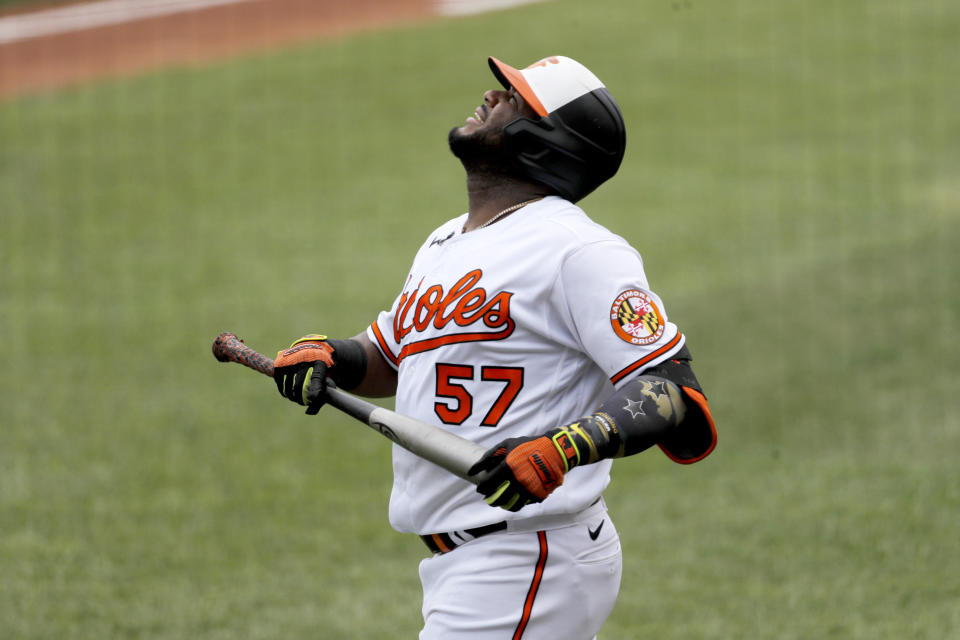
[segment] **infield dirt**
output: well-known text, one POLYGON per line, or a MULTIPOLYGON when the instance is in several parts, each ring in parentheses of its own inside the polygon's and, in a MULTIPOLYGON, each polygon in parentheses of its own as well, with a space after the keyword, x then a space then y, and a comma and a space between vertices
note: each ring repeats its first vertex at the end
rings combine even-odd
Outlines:
MULTIPOLYGON (((192 65, 258 51, 266 51, 301 42, 429 19, 434 15, 434 1, 425 0, 255 0, 193 10, 106 26, 42 36, 0 44, 0 99, 80 84, 97 78, 127 76, 170 65, 192 65)), ((0 12, 0 20, 15 12, 0 12)), ((83 3, 66 3, 70 6, 83 3)))

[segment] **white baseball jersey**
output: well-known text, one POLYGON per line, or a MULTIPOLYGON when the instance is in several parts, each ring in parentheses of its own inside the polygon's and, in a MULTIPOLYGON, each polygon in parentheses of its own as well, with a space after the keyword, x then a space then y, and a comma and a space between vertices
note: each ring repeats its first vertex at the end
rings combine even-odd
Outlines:
MULTIPOLYGON (((661 300, 648 286, 640 255, 623 239, 590 220, 578 206, 554 195, 529 205, 490 226, 462 234, 466 213, 435 229, 419 250, 393 309, 381 312, 367 333, 398 373, 396 411, 448 430, 488 448, 509 437, 537 435, 591 413, 618 385, 678 352, 685 338, 668 319, 661 300)), ((514 513, 489 507, 471 484, 395 445, 393 451, 394 482, 390 502, 390 523, 397 531, 424 534, 470 528, 505 520, 579 512, 593 503, 609 483, 610 459, 575 468, 565 478, 564 484, 544 501, 514 513)))

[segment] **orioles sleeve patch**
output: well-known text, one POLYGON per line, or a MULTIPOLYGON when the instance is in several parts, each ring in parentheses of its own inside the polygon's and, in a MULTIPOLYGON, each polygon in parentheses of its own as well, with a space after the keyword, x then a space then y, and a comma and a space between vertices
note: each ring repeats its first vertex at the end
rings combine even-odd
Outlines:
POLYGON ((612 327, 617 336, 628 343, 636 345, 647 345, 655 342, 663 335, 665 328, 665 322, 662 314, 650 295, 639 290, 633 289, 622 292, 615 300, 611 308, 610 317, 612 327))

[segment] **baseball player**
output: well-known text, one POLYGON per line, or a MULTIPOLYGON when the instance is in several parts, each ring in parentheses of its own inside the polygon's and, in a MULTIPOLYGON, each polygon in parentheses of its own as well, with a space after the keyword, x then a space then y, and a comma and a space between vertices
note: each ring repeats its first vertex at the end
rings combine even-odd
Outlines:
POLYGON ((594 222, 575 203, 617 173, 625 150, 625 129, 620 109, 601 81, 579 62, 558 55, 519 70, 491 57, 488 65, 504 89, 490 90, 472 116, 449 133, 449 147, 466 169, 469 210, 431 231, 419 250, 393 304, 363 332, 348 340, 308 334, 277 355, 274 378, 282 395, 316 413, 322 404, 327 383, 373 398, 396 395, 396 411, 450 430, 489 449, 469 473, 491 473, 478 487, 394 445, 389 519, 395 530, 420 535, 432 554, 419 565, 424 598, 422 639, 589 639, 595 636, 615 604, 623 562, 617 531, 602 499, 614 458, 632 455, 657 445, 675 462, 690 464, 707 456, 716 444, 716 432, 707 402, 692 370, 685 338, 646 279, 641 257, 625 240, 594 222))

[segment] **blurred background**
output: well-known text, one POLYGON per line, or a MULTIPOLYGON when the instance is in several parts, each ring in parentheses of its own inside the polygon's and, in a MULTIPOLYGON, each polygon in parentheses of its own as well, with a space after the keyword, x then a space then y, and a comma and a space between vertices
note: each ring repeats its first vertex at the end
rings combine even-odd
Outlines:
POLYGON ((618 461, 606 498, 624 543, 625 569, 620 598, 601 638, 949 638, 960 628, 959 340, 960 212, 960 5, 946 0, 869 0, 788 2, 675 0, 554 0, 534 3, 321 1, 158 2, 170 11, 145 16, 130 2, 96 2, 97 14, 128 17, 77 28, 77 4, 0 0, 0 358, 0 636, 7 638, 410 638, 420 628, 419 539, 391 531, 385 516, 391 478, 389 443, 331 409, 310 418, 279 397, 271 380, 210 356, 213 337, 228 329, 269 355, 306 332, 353 336, 393 302, 418 245, 431 229, 466 209, 463 171, 446 149, 446 133, 472 113, 493 83, 486 55, 520 67, 552 54, 569 55, 593 69, 617 97, 628 124, 628 152, 619 176, 581 203, 590 216, 626 238, 643 254, 649 280, 685 333, 720 429, 719 447, 708 459, 687 469, 654 452, 618 461))

